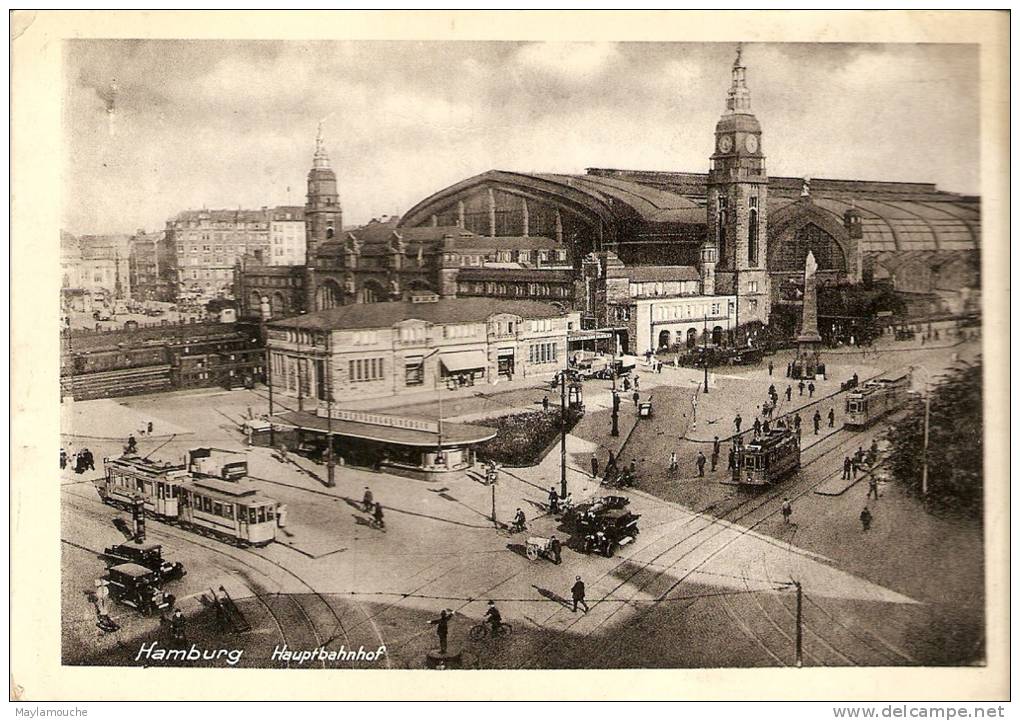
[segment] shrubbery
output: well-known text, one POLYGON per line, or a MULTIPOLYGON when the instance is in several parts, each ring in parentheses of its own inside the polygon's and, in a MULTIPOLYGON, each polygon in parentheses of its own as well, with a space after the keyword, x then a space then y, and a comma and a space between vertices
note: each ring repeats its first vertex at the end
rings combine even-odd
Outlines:
MULTIPOLYGON (((484 420, 479 423, 497 430, 497 436, 476 448, 478 460, 487 461, 493 460, 501 465, 520 466, 534 465, 541 461, 542 455, 554 440, 560 436, 560 407, 551 407, 549 411, 536 410, 484 420)), ((568 410, 566 419, 567 433, 571 430, 582 415, 575 411, 568 410)))

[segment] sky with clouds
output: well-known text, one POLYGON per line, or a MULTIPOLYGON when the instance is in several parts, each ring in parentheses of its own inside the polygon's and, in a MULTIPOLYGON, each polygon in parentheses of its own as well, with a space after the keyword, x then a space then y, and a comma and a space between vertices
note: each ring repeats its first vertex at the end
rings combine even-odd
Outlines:
MULTIPOLYGON (((318 121, 324 119, 326 145, 339 178, 345 225, 362 223, 382 214, 399 214, 435 191, 488 169, 582 173, 587 166, 706 172, 714 126, 723 108, 736 46, 719 43, 319 42, 271 41, 82 41, 65 43, 63 227, 74 234, 158 230, 180 209, 302 205, 318 121)), ((743 50, 753 107, 761 124, 770 175, 934 182, 947 191, 979 192, 979 70, 977 45, 750 44, 743 50)))

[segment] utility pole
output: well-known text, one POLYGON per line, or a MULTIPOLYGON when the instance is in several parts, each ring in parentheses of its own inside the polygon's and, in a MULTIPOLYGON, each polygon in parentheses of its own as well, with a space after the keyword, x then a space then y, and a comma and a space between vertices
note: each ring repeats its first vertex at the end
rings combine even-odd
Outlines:
POLYGON ((703 342, 704 352, 703 356, 704 374, 704 394, 708 394, 709 392, 708 356, 707 352, 708 346, 707 342, 708 338, 707 333, 707 320, 708 316, 706 312, 704 317, 703 334, 703 342))
POLYGON ((560 461, 560 497, 565 499, 567 495, 566 458, 566 378, 567 374, 565 369, 560 372, 561 380, 561 413, 560 424, 561 438, 560 461))
POLYGON ((922 483, 921 487, 922 499, 926 499, 928 494, 928 455, 929 435, 930 413, 930 388, 926 378, 925 395, 924 436, 923 441, 922 483))
POLYGON ((802 586, 799 581, 793 581, 796 591, 796 630, 795 653, 795 662, 797 668, 801 668, 803 664, 802 644, 803 634, 802 599, 803 601, 802 586))
POLYGON ((266 354, 266 376, 268 388, 270 425, 269 429, 270 437, 270 447, 275 449, 275 433, 274 426, 272 419, 274 412, 273 385, 272 370, 272 356, 267 343, 266 354))
POLYGON ((303 379, 302 375, 303 357, 300 356, 295 359, 297 370, 297 381, 298 403, 298 410, 299 412, 303 411, 303 379))

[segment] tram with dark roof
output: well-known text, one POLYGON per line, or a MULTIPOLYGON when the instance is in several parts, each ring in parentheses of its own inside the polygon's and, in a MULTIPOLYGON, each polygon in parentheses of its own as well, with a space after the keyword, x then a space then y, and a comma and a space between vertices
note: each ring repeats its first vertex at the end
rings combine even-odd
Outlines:
POLYGON ((189 450, 186 463, 174 464, 130 456, 104 460, 106 474, 96 485, 103 503, 126 510, 132 509, 136 499, 142 499, 146 514, 161 521, 178 525, 187 530, 241 546, 263 546, 275 540, 280 516, 280 504, 254 487, 247 478, 247 461, 243 454, 212 448, 198 448, 189 450))
POLYGON ((849 428, 860 429, 871 425, 889 413, 903 406, 907 402, 910 383, 909 374, 905 374, 866 381, 866 382, 847 394, 845 402, 845 418, 844 425, 849 428))
POLYGON ((772 430, 736 449, 733 479, 737 484, 759 486, 772 485, 800 467, 800 440, 795 430, 780 427, 772 430))

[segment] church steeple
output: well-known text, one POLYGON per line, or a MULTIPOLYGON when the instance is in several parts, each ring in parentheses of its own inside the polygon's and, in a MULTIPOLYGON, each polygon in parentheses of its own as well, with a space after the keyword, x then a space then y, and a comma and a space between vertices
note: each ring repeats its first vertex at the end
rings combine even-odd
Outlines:
POLYGON ((750 91, 747 87, 745 78, 746 68, 742 62, 742 44, 738 44, 737 54, 732 67, 732 83, 727 96, 726 106, 728 114, 742 113, 751 114, 751 100, 750 91))
POLYGON ((313 168, 320 169, 331 169, 330 161, 326 151, 323 136, 323 123, 321 120, 318 125, 316 140, 316 147, 313 159, 313 168))

